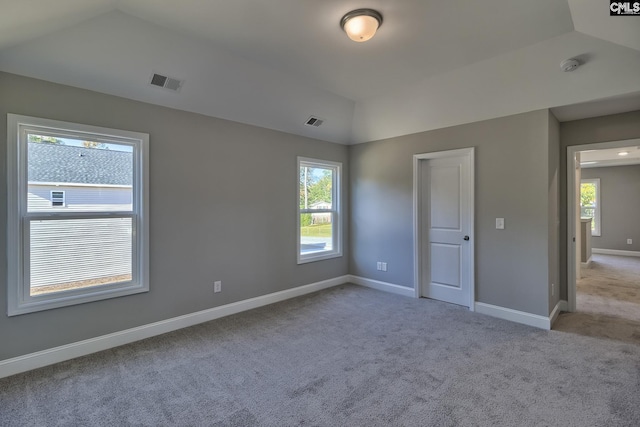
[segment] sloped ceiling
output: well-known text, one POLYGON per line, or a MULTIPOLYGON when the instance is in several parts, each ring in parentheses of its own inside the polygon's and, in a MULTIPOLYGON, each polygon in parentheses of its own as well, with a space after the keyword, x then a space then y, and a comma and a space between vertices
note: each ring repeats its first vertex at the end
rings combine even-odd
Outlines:
POLYGON ((631 16, 607 16, 608 12, 607 3, 599 0, 568 0, 575 29, 577 31, 640 51, 640 18, 631 16))
POLYGON ((0 17, 0 70, 339 143, 363 142, 499 116, 640 92, 640 17, 610 17, 598 0, 487 0, 481 1, 385 0, 273 0, 266 2, 255 0, 213 1, 187 0, 4 0, 0 17), (382 13, 385 21, 373 41, 362 44, 349 41, 337 24, 344 13, 360 7, 373 7, 382 13), (153 71, 186 80, 180 92, 172 93, 147 85, 153 71), (559 71, 559 61, 578 56, 584 65, 571 74, 559 71), (311 114, 326 120, 318 129, 303 124, 311 114))

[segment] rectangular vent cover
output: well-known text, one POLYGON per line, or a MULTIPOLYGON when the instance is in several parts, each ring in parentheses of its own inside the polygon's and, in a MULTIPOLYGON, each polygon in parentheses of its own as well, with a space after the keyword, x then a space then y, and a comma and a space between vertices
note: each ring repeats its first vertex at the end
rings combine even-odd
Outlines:
POLYGON ((154 73, 151 78, 150 83, 152 85, 174 91, 179 91, 184 82, 178 79, 154 73))
POLYGON ((323 124, 324 120, 317 117, 312 116, 306 121, 305 125, 311 126, 318 127, 323 124))

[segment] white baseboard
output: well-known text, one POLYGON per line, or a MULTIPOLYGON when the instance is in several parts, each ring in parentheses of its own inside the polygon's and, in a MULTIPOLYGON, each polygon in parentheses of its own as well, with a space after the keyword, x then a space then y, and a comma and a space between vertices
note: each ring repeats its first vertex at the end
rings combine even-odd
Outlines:
POLYGON ((137 341, 241 312, 289 299, 353 281, 349 275, 331 279, 257 297, 165 320, 97 337, 41 351, 13 358, 0 361, 0 378, 42 367, 137 341))
MULTIPOLYGON (((547 330, 550 330, 553 322, 558 316, 560 311, 566 311, 567 301, 560 301, 556 306, 549 317, 537 315, 502 307, 479 302, 475 303, 473 308, 479 313, 511 321, 528 325, 547 330), (561 310, 563 306, 566 310, 561 310)), ((365 278, 358 276, 350 275, 350 282, 362 286, 368 287, 379 290, 415 298, 415 289, 389 283, 365 278)))
POLYGON ((563 303, 564 302, 566 306, 566 301, 558 301, 558 302, 552 311, 549 317, 549 329, 551 329, 552 328, 560 313, 562 311, 563 303))
POLYGON ((592 253, 598 254, 613 255, 623 256, 640 257, 640 251, 615 250, 609 249, 592 248, 592 253))
POLYGON ((480 302, 476 302, 475 305, 476 312, 482 314, 535 327, 546 330, 550 330, 551 326, 551 317, 542 316, 498 306, 493 305, 480 302))
POLYGON ((411 288, 394 284, 371 279, 369 279, 358 276, 350 275, 350 282, 358 285, 375 289, 387 292, 401 295, 411 297, 415 297, 415 292, 413 288, 411 288))
POLYGON ((568 301, 566 300, 560 300, 559 303, 559 310, 562 312, 569 312, 568 305, 568 301))

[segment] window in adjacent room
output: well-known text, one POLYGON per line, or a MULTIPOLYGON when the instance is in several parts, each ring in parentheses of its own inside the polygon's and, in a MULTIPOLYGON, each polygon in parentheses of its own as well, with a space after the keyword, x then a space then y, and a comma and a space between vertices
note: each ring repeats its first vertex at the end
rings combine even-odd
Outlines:
POLYGON ((298 205, 298 264, 341 256, 342 254, 340 216, 340 195, 341 163, 298 157, 299 200, 298 205))
POLYGON ((15 315, 148 291, 148 175, 147 168, 148 134, 8 114, 8 183, 9 232, 8 242, 8 314, 15 315))
POLYGON ((54 207, 64 207, 65 205, 65 192, 63 191, 52 191, 50 192, 51 202, 51 206, 54 207))
POLYGON ((601 236, 601 221, 600 188, 600 179, 596 178, 597 179, 582 179, 581 182, 580 198, 581 218, 592 218, 591 226, 592 230, 591 231, 593 236, 601 236))

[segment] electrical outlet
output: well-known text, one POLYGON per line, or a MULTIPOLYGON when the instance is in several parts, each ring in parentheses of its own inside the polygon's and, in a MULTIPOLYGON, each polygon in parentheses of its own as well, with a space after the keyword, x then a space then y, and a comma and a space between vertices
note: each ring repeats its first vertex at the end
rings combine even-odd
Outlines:
POLYGON ((382 270, 382 264, 381 262, 377 262, 377 270, 380 271, 382 270))
POLYGON ((505 227, 505 219, 503 218, 496 218, 496 229, 504 229, 505 227))
POLYGON ((214 284, 214 293, 218 293, 221 292, 222 281, 215 281, 214 284))
POLYGON ((387 264, 386 262, 382 262, 381 265, 381 270, 386 272, 387 270, 387 264))
POLYGON ((632 239, 627 239, 627 244, 630 245, 632 244, 632 239))

